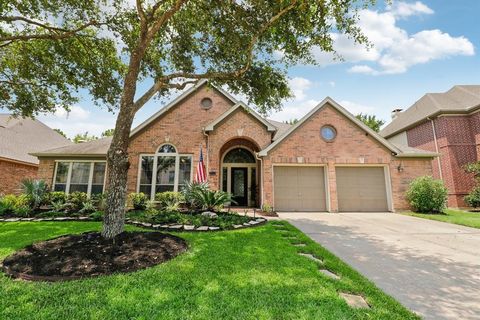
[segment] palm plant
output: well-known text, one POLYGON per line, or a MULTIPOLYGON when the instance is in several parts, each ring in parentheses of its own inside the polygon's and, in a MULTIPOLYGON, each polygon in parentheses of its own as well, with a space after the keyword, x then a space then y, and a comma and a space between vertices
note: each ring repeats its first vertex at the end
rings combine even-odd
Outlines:
POLYGON ((236 203, 233 199, 231 194, 223 191, 205 190, 200 190, 198 191, 196 196, 203 210, 214 211, 222 208, 226 205, 230 203, 236 203))
POLYGON ((202 191, 209 190, 209 187, 207 182, 195 182, 185 181, 184 186, 181 192, 185 201, 185 202, 189 208, 195 209, 199 209, 201 208, 201 204, 198 195, 198 193, 202 191))
POLYGON ((48 194, 48 187, 45 181, 43 180, 26 179, 22 181, 21 186, 23 193, 27 196, 30 201, 32 210, 37 210, 45 200, 48 194))

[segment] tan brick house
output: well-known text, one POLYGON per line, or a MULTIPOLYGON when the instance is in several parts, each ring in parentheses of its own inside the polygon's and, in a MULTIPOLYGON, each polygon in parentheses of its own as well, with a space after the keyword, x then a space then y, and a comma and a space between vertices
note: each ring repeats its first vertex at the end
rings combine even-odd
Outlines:
MULTIPOLYGON (((170 190, 180 190, 185 180, 191 180, 202 148, 210 187, 232 192, 239 205, 258 207, 264 204, 272 205, 276 210, 313 211, 392 211, 408 207, 403 195, 409 183, 415 177, 431 173, 431 161, 437 154, 406 147, 399 147, 382 138, 356 119, 347 111, 331 99, 327 98, 293 126, 266 119, 221 89, 200 81, 132 131, 129 150, 130 164, 128 176, 128 192, 143 192, 153 197, 155 193, 170 190)), ((90 194, 101 192, 104 188, 105 156, 111 141, 107 138, 82 144, 35 153, 40 159, 39 177, 48 181, 56 190, 75 191, 84 191, 90 194)))
POLYGON ((41 150, 65 146, 73 143, 38 120, 34 120, 29 118, 15 118, 8 114, 0 114, 0 195, 4 194, 19 193, 21 181, 28 178, 34 178, 37 176, 39 161, 35 156, 29 155, 29 153, 41 150))
POLYGON ((449 191, 448 206, 453 207, 466 207, 463 197, 471 191, 474 185, 473 175, 465 173, 464 166, 468 163, 480 161, 480 85, 458 85, 443 93, 428 93, 403 112, 399 108, 392 114, 393 120, 379 133, 385 138, 393 143, 439 153, 441 155, 432 161, 433 176, 444 181, 449 191))

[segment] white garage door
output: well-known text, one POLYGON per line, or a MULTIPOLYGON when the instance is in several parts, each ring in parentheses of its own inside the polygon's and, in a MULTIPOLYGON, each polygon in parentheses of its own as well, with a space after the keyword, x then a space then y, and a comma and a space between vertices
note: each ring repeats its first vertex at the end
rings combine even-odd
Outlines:
POLYGON ((324 167, 316 167, 276 166, 274 169, 274 206, 276 211, 326 211, 326 199, 324 167))
POLYGON ((336 175, 338 202, 339 212, 363 212, 388 211, 387 193, 386 189, 385 172, 383 167, 336 167, 336 175))

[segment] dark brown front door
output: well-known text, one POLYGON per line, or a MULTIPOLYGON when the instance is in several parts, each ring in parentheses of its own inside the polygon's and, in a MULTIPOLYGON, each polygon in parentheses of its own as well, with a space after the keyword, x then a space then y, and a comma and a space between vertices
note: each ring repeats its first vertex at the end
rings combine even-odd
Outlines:
POLYGON ((233 196, 233 200, 237 203, 233 205, 244 206, 248 205, 248 168, 231 168, 231 191, 233 196))

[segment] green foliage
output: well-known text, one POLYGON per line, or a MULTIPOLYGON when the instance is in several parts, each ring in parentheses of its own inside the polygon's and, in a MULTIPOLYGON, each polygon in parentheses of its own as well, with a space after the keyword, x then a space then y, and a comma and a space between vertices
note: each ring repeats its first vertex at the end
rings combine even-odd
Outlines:
POLYGON ((385 124, 385 121, 376 117, 376 115, 370 115, 362 113, 356 115, 356 118, 363 122, 365 124, 373 130, 373 131, 378 132, 380 131, 381 126, 385 124))
POLYGON ((53 203, 53 202, 62 203, 66 203, 68 198, 67 194, 65 192, 61 191, 53 191, 49 193, 47 199, 48 197, 48 202, 53 203))
POLYGON ((54 129, 53 130, 63 136, 63 137, 68 139, 67 135, 60 129, 56 128, 54 129))
POLYGON ((101 194, 97 194, 91 195, 91 198, 96 208, 100 211, 105 211, 106 205, 106 203, 107 193, 99 193, 101 194))
POLYGON ((261 208, 263 212, 269 213, 273 212, 273 210, 272 206, 267 203, 265 203, 261 206, 263 207, 261 208))
POLYGON ((222 191, 212 190, 203 190, 201 189, 196 192, 195 197, 200 205, 201 209, 205 210, 214 211, 222 209, 225 205, 236 202, 232 199, 232 194, 222 191))
POLYGON ((104 214, 104 212, 102 211, 97 211, 93 212, 88 216, 92 219, 96 221, 100 221, 103 220, 104 214))
POLYGON ((113 136, 114 132, 114 129, 109 129, 105 130, 103 133, 102 131, 101 137, 109 137, 113 136))
POLYGON ((442 212, 446 207, 447 198, 448 192, 442 180, 435 180, 430 175, 417 178, 411 182, 408 190, 406 196, 413 210, 417 212, 426 213, 431 213, 442 212))
POLYGON ((180 192, 174 192, 171 191, 167 192, 157 193, 155 196, 155 201, 158 201, 161 208, 166 210, 169 211, 173 211, 178 210, 179 206, 185 201, 184 195, 180 192))
POLYGON ((184 187, 181 192, 186 203, 188 207, 195 210, 196 209, 201 209, 201 203, 198 197, 198 193, 209 190, 209 187, 207 182, 202 183, 194 182, 196 181, 190 182, 186 181, 184 187))
POLYGON ((11 194, 3 196, 0 200, 0 215, 10 215, 20 217, 25 217, 29 216, 32 212, 31 205, 31 200, 28 196, 23 194, 18 196, 11 194))
POLYGON ((295 124, 299 122, 299 119, 295 118, 292 119, 284 121, 286 124, 294 125, 295 124))
POLYGON ((149 200, 148 196, 141 192, 142 193, 130 193, 128 197, 129 206, 133 207, 134 210, 143 210, 147 209, 148 202, 149 200))
POLYGON ((464 197, 464 199, 465 203, 471 207, 476 208, 480 207, 480 186, 477 185, 468 195, 464 197))
POLYGON ((99 138, 93 135, 89 135, 87 130, 87 132, 81 133, 75 135, 72 141, 75 143, 79 143, 91 141, 96 140, 99 138))
POLYGON ((66 210, 69 212, 74 212, 74 213, 78 212, 83 208, 83 204, 88 201, 88 196, 86 193, 77 191, 69 194, 67 198, 66 206, 66 210))
POLYGON ((49 188, 44 180, 24 179, 21 183, 21 187, 23 194, 27 196, 30 201, 30 205, 33 210, 36 210, 43 204, 48 200, 48 196, 49 188))
POLYGON ((87 199, 86 201, 82 203, 82 207, 79 211, 79 213, 83 214, 87 213, 91 213, 97 210, 96 206, 95 205, 93 200, 91 199, 87 199))

